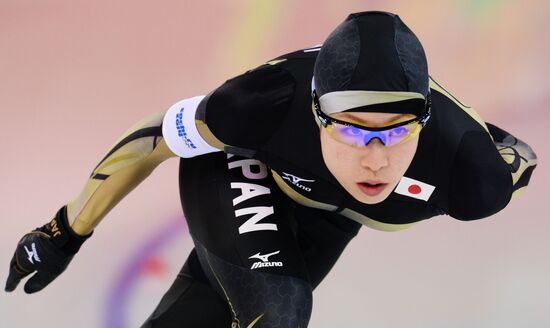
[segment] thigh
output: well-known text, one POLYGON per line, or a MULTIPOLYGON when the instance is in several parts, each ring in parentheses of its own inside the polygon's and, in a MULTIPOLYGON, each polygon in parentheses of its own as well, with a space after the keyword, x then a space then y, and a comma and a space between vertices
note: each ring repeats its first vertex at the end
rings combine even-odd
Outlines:
POLYGON ((172 285, 163 297, 154 311, 141 328, 171 328, 192 327, 199 328, 228 327, 232 319, 229 306, 225 300, 219 296, 209 283, 200 266, 195 249, 193 250, 186 261, 172 285))
POLYGON ((317 287, 330 271, 348 244, 358 233, 362 225, 354 221, 340 215, 322 210, 296 205, 295 210, 296 228, 296 232, 301 254, 304 260, 307 270, 309 281, 313 290, 317 287))
MULTIPOLYGON (((159 304, 142 328, 203 327, 228 327, 232 319, 229 305, 221 290, 221 297, 206 277, 197 257, 196 250, 193 250, 184 265, 173 284, 163 297, 159 304)), ((328 273, 337 260, 347 244, 357 233, 361 225, 344 217, 320 210, 296 206, 295 215, 297 222, 296 230, 301 253, 304 259, 311 287, 315 288, 328 273)), ((241 278, 240 284, 245 284, 250 287, 241 287, 243 299, 254 300, 255 295, 245 291, 256 291, 255 288, 270 288, 264 283, 259 284, 255 281, 263 277, 246 272, 233 275, 237 278, 225 278, 234 281, 241 278)), ((231 270, 226 268, 221 270, 221 275, 227 276, 231 270)), ((271 279, 272 283, 278 291, 277 279, 271 279)), ((257 294, 270 294, 266 290, 257 294)), ((220 266, 220 261, 214 260, 216 265, 220 266)), ((204 253, 202 258, 209 258, 204 253)), ((208 252, 203 249, 202 253, 208 252)))
POLYGON ((255 160, 215 153, 188 160, 182 159, 180 167, 180 192, 182 204, 190 232, 194 240, 201 265, 214 288, 230 305, 235 324, 246 327, 254 322, 254 327, 286 327, 307 326, 311 310, 311 289, 305 263, 296 240, 292 202, 280 192, 265 165, 255 160))

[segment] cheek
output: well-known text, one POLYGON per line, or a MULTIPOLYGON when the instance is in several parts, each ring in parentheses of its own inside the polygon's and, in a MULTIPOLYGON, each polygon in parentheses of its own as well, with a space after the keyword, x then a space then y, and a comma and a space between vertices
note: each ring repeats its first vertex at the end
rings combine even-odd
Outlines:
POLYGON ((339 156, 336 151, 331 139, 328 136, 323 128, 321 128, 320 135, 320 139, 322 155, 325 163, 330 170, 331 168, 333 163, 337 161, 339 156))
POLYGON ((325 163, 333 175, 338 176, 347 171, 346 167, 353 163, 353 158, 352 154, 348 151, 338 142, 327 135, 326 131, 322 128, 320 137, 322 154, 325 163))
POLYGON ((330 170, 335 170, 340 169, 350 164, 353 157, 351 153, 337 141, 331 138, 324 129, 321 129, 321 150, 325 163, 330 170))
POLYGON ((392 174, 395 178, 400 179, 410 165, 414 157, 417 148, 418 142, 418 137, 401 145, 396 146, 391 148, 389 156, 392 170, 392 174))

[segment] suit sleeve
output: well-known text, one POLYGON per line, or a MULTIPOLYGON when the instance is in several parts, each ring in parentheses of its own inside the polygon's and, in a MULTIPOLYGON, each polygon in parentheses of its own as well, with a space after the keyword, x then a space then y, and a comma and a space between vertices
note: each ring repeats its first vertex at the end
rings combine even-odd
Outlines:
POLYGON ((507 132, 487 122, 489 134, 484 131, 470 131, 464 134, 456 155, 454 166, 457 170, 452 174, 450 188, 453 196, 450 205, 450 214, 460 220, 474 220, 490 216, 505 208, 509 202, 523 191, 528 184, 532 173, 537 163, 536 155, 528 145, 507 132))
POLYGON ((138 185, 161 163, 175 154, 169 150, 161 133, 162 120, 165 113, 163 112, 147 117, 130 128, 117 140, 101 161, 97 164, 80 193, 67 204, 67 216, 72 228, 77 234, 82 236, 90 234, 111 209, 115 206, 130 192, 138 185))
POLYGON ((487 123, 489 131, 494 140, 494 144, 499 154, 506 163, 508 167, 512 180, 512 199, 518 196, 524 191, 528 184, 532 174, 537 165, 537 156, 530 146, 518 138, 494 125, 487 123))
POLYGON ((292 75, 278 65, 265 64, 227 81, 202 100, 197 111, 196 120, 198 129, 203 139, 208 141, 212 146, 220 148, 229 153, 233 153, 250 157, 268 141, 285 119, 294 95, 295 81, 292 75))
POLYGON ((446 135, 451 135, 452 143, 450 151, 453 155, 450 173, 448 191, 448 214, 459 220, 474 220, 490 216, 505 208, 509 202, 523 191, 528 184, 532 173, 537 163, 536 155, 529 146, 511 134, 483 120, 479 114, 472 108, 465 105, 446 90, 436 80, 431 79, 430 84, 431 90, 445 97, 439 97, 441 103, 446 102, 444 110, 446 119, 443 125, 446 135))

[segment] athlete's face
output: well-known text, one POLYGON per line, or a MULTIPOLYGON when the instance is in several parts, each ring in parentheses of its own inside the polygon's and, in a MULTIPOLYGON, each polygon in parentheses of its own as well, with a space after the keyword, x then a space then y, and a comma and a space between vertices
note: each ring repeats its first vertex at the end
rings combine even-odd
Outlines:
MULTIPOLYGON (((418 136, 407 141, 390 147, 385 147, 379 139, 373 139, 364 147, 353 147, 336 140, 330 136, 322 125, 320 135, 322 152, 325 163, 329 170, 341 185, 358 201, 367 204, 376 204, 386 199, 397 185, 412 161, 418 145, 418 136)), ((342 120, 359 122, 363 125, 374 127, 382 127, 403 117, 401 114, 377 113, 337 113, 330 116, 342 120)))

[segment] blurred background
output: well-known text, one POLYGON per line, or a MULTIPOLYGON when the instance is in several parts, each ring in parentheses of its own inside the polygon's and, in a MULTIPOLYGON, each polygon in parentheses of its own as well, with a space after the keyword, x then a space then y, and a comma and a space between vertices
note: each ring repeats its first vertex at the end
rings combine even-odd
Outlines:
MULTIPOLYGON (((0 107, 1 137, 0 232, 0 280, 4 283, 14 247, 24 233, 47 222, 56 210, 79 192, 90 172, 120 134, 147 114, 163 111, 180 99, 206 93, 230 77, 284 53, 321 43, 331 30, 352 11, 385 10, 398 13, 424 43, 431 75, 465 103, 477 109, 482 117, 520 137, 536 150, 540 163, 525 194, 500 213, 488 219, 467 223, 440 216, 402 232, 386 233, 364 228, 314 295, 314 307, 310 327, 449 327, 550 327, 550 256, 549 219, 546 207, 550 177, 544 162, 550 153, 549 141, 550 68, 547 62, 550 57, 550 2, 545 0, 405 0, 383 1, 278 0, 128 1, 0 0, 0 107)), ((40 293, 28 296, 19 288, 11 294, 0 292, 0 327, 42 327, 123 328, 138 327, 151 312, 173 280, 192 246, 181 212, 177 188, 177 159, 162 164, 152 175, 109 214, 63 275, 40 293)))

